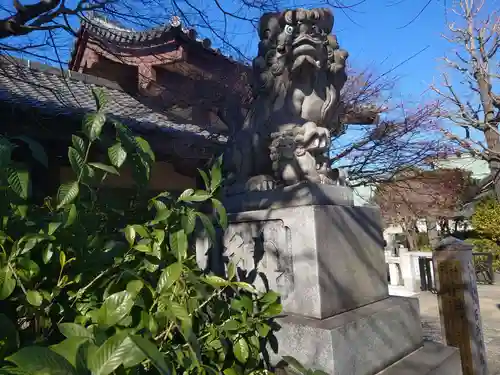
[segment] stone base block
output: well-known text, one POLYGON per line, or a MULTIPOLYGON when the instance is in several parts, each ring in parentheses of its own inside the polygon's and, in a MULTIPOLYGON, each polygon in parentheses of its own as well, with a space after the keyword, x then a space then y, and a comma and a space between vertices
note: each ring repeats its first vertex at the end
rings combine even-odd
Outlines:
POLYGON ((241 194, 227 196, 222 200, 227 211, 231 213, 267 209, 275 209, 289 207, 293 207, 315 205, 341 205, 354 206, 354 201, 353 190, 346 186, 307 183, 303 182, 295 185, 282 187, 272 190, 246 192, 241 194))
POLYGON ((377 374, 378 375, 462 375, 461 361, 458 348, 449 347, 433 342, 425 342, 423 346, 409 355, 377 374))
POLYGON ((240 279, 252 282, 258 287, 264 290, 269 288, 281 293, 284 312, 319 319, 326 318, 388 297, 387 275, 383 249, 383 241, 379 209, 369 207, 329 206, 314 206, 293 207, 271 210, 248 211, 229 215, 229 225, 218 246, 209 251, 198 240, 197 248, 198 260, 201 267, 215 270, 230 259, 237 265, 240 279), (209 264, 200 262, 203 258, 210 259, 209 264))
POLYGON ((389 297, 385 299, 326 319, 318 320, 289 315, 280 319, 279 324, 283 327, 276 334, 278 341, 278 354, 271 353, 273 362, 277 364, 284 355, 292 356, 309 368, 322 370, 331 375, 373 375, 402 358, 418 349, 422 344, 422 329, 420 321, 418 298, 389 297))

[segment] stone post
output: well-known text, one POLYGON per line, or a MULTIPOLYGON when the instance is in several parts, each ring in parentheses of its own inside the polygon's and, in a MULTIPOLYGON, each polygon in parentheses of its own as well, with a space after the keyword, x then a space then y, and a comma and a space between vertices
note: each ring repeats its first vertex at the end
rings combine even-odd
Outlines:
POLYGON ((403 284, 407 290, 417 293, 420 292, 420 283, 415 270, 414 259, 411 253, 405 248, 401 246, 399 249, 400 259, 401 275, 402 273, 403 284))
POLYGON ((447 237, 439 243, 433 254, 434 272, 437 290, 443 339, 447 345, 459 348, 461 357, 463 375, 488 375, 485 346, 483 336, 479 302, 475 272, 472 254, 472 246, 452 237, 447 237))

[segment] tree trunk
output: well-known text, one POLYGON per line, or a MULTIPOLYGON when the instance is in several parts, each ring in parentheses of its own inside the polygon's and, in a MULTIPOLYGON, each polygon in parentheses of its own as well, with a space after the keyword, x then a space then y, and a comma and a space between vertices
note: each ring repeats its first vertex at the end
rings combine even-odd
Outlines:
POLYGON ((437 228, 437 219, 434 217, 427 217, 426 220, 427 232, 429 240, 429 244, 433 250, 438 245, 439 241, 439 236, 437 228))
POLYGON ((409 251, 417 251, 417 238, 416 223, 412 221, 403 223, 402 228, 407 239, 408 247, 409 251))

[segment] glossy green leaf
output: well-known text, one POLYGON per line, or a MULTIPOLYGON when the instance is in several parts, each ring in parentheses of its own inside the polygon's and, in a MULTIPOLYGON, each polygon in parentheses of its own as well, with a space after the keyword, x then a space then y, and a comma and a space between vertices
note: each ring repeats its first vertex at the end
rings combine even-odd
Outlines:
POLYGON ((30 138, 25 136, 17 136, 19 137, 15 137, 15 138, 20 140, 27 144, 31 152, 33 158, 46 168, 48 168, 48 158, 44 148, 41 144, 33 139, 30 138))
POLYGON ((134 244, 136 235, 135 228, 134 230, 133 226, 127 226, 124 231, 126 239, 130 246, 131 246, 134 244))
POLYGON ((227 269, 227 274, 228 280, 233 280, 236 275, 236 266, 234 262, 232 261, 231 260, 228 264, 227 269))
POLYGON ((299 374, 303 375, 307 374, 307 370, 299 361, 294 358, 290 356, 282 356, 283 360, 287 363, 291 370, 299 374))
POLYGON ((216 288, 224 287, 230 284, 229 283, 229 282, 221 277, 214 275, 208 275, 210 276, 205 276, 203 279, 206 283, 216 288))
POLYGON ((64 251, 61 250, 59 254, 59 261, 61 268, 65 268, 64 267, 66 263, 66 256, 64 252, 64 251))
POLYGON ((78 153, 82 159, 82 161, 85 156, 86 152, 86 144, 84 140, 80 137, 75 135, 72 135, 72 143, 73 147, 78 153))
POLYGON ((154 153, 151 148, 150 145, 144 138, 136 136, 135 139, 136 143, 139 147, 139 150, 146 154, 151 159, 149 160, 153 162, 155 161, 155 157, 154 153))
POLYGON ((238 361, 244 364, 247 362, 250 354, 248 344, 244 337, 240 337, 233 345, 233 351, 235 356, 238 361))
POLYGON ((223 371, 224 375, 241 375, 234 369, 232 368, 228 368, 223 371))
POLYGON ((168 305, 168 311, 170 311, 171 312, 173 316, 182 321, 190 321, 191 319, 188 312, 185 308, 185 307, 179 304, 174 302, 170 302, 168 305))
POLYGON ((138 244, 132 247, 138 251, 146 253, 151 253, 153 250, 151 246, 147 244, 138 244))
POLYGON ((239 329, 241 325, 238 321, 234 319, 231 319, 227 321, 220 327, 224 330, 227 331, 235 331, 239 329))
POLYGON ((183 268, 181 263, 176 262, 170 265, 164 269, 159 279, 157 286, 157 293, 161 293, 171 287, 174 283, 178 281, 182 273, 183 268))
POLYGON ((186 201, 184 200, 189 199, 190 196, 194 194, 194 189, 189 188, 182 192, 178 199, 178 201, 186 201))
POLYGON ((139 365, 141 363, 147 359, 147 357, 142 350, 141 350, 135 345, 133 345, 124 360, 122 365, 126 369, 132 368, 139 365))
POLYGON ((75 204, 71 204, 69 207, 69 208, 65 213, 65 222, 64 227, 70 227, 75 221, 78 215, 77 209, 75 204))
POLYGON ((97 162, 88 163, 88 164, 93 167, 104 171, 108 173, 116 175, 120 175, 120 174, 116 168, 112 166, 97 162))
POLYGON ((58 324, 59 331, 67 338, 74 337, 80 337, 93 338, 93 336, 92 332, 87 329, 83 326, 79 324, 73 323, 71 323, 67 322, 69 323, 64 323, 58 324))
POLYGON ((121 167, 125 161, 127 156, 127 153, 120 142, 117 142, 112 146, 108 148, 108 156, 111 163, 113 165, 117 168, 121 167))
POLYGON ((120 140, 127 153, 136 152, 141 147, 137 143, 133 133, 129 128, 122 124, 114 121, 114 125, 120 140))
POLYGON ((156 239, 157 243, 161 245, 164 241, 165 237, 165 230, 159 229, 154 229, 153 232, 152 236, 156 239))
POLYGON ((8 168, 7 170, 8 174, 7 178, 9 185, 13 192, 19 196, 23 199, 27 199, 29 195, 30 189, 30 178, 28 170, 21 168, 8 168))
POLYGON ((188 235, 192 233, 193 232, 195 228, 197 215, 196 216, 196 211, 192 209, 187 209, 186 214, 181 217, 181 224, 184 230, 188 235))
POLYGON ((68 151, 68 159, 70 162, 72 168, 77 178, 78 178, 82 175, 85 165, 84 154, 82 154, 74 148, 69 146, 68 151))
POLYGON ((155 344, 144 338, 140 336, 130 336, 131 341, 135 344, 136 347, 142 351, 151 362, 161 375, 169 375, 170 373, 169 367, 168 367, 163 354, 159 351, 155 344))
POLYGON ((26 218, 27 216, 28 211, 29 207, 28 205, 17 205, 15 212, 19 214, 22 218, 26 218))
POLYGON ((79 193, 79 185, 77 181, 73 181, 68 183, 62 184, 59 188, 57 196, 58 196, 58 208, 59 208, 68 204, 75 200, 79 193))
POLYGON ((104 113, 90 113, 85 116, 83 126, 83 130, 85 134, 90 141, 94 141, 100 136, 101 132, 106 120, 104 113))
POLYGON ((198 171, 204 182, 205 187, 206 189, 210 189, 210 180, 206 172, 198 168, 198 171))
POLYGON ((171 210, 167 208, 164 208, 157 211, 154 221, 156 222, 160 222, 165 220, 169 218, 172 212, 171 210))
POLYGON ((28 290, 26 294, 26 298, 28 302, 29 303, 34 306, 38 307, 42 305, 43 299, 42 295, 37 291, 33 290, 28 290))
POLYGON ((135 228, 136 233, 140 235, 143 238, 148 238, 150 237, 150 233, 148 231, 145 226, 139 225, 133 225, 134 230, 135 228))
POLYGON ((115 334, 115 335, 106 340, 90 357, 88 360, 88 368, 92 371, 92 375, 108 375, 118 368, 124 362, 128 355, 135 345, 129 337, 124 334, 115 334))
POLYGON ((254 347, 255 349, 260 350, 260 340, 258 336, 256 335, 248 337, 248 341, 249 345, 254 347))
POLYGON ((282 310, 282 305, 279 303, 275 303, 270 305, 264 310, 263 314, 269 316, 275 316, 281 314, 282 310))
POLYGON ((93 87, 92 92, 98 111, 100 111, 106 107, 108 103, 108 101, 106 93, 102 88, 94 88, 93 87))
POLYGON ((262 337, 266 337, 269 333, 271 329, 271 328, 268 324, 264 323, 262 323, 257 326, 258 334, 262 337))
POLYGON ((245 295, 241 295, 239 299, 233 299, 231 303, 231 308, 238 311, 246 310, 248 312, 252 312, 254 309, 254 305, 252 299, 245 295))
POLYGON ((49 243, 42 252, 42 260, 44 264, 48 264, 52 258, 53 254, 53 244, 51 243, 49 243))
POLYGON ((8 298, 12 293, 14 290, 16 286, 16 281, 9 267, 5 267, 1 269, 0 270, 0 300, 4 300, 8 298))
POLYGON ((212 192, 216 190, 220 185, 222 181, 222 172, 221 167, 220 165, 216 163, 211 169, 211 182, 210 187, 212 192))
POLYGON ((212 221, 209 217, 204 214, 200 212, 197 212, 198 217, 200 218, 205 229, 211 240, 214 242, 216 241, 216 233, 215 228, 212 221))
POLYGON ((37 276, 40 272, 40 268, 38 264, 32 260, 28 258, 18 258, 17 269, 17 273, 20 278, 26 280, 31 280, 32 278, 37 276))
POLYGON ((136 296, 142 290, 144 286, 144 283, 140 280, 133 280, 129 282, 128 281, 126 288, 127 292, 131 294, 132 296, 136 296))
POLYGON ((280 295, 280 294, 274 291, 269 291, 261 297, 260 301, 265 304, 271 304, 275 302, 279 299, 280 295))
POLYGON ((129 292, 125 291, 120 291, 122 292, 115 293, 107 297, 99 310, 98 317, 98 323, 108 326, 112 326, 114 325, 126 317, 130 312, 134 304, 133 296, 129 292))
POLYGON ((48 228, 47 233, 49 235, 55 234, 53 233, 60 227, 62 223, 58 222, 52 222, 48 224, 48 228))
POLYGON ((50 347, 50 349, 63 357, 76 369, 80 369, 82 370, 86 368, 84 353, 81 347, 91 339, 87 337, 78 336, 74 336, 66 339, 59 343, 50 347))
POLYGON ((21 349, 6 359, 8 361, 15 364, 18 368, 31 374, 42 375, 76 375, 76 370, 64 357, 46 347, 29 346, 21 349))
POLYGON ((225 208, 222 203, 218 200, 214 198, 212 198, 212 203, 217 214, 217 219, 220 225, 223 229, 227 229, 228 222, 227 213, 225 208))
POLYGON ((178 231, 171 233, 169 237, 169 245, 173 252, 177 255, 178 259, 183 259, 187 256, 188 242, 187 236, 183 229, 178 231))
POLYGON ((181 201, 188 202, 202 202, 207 200, 211 198, 211 194, 205 191, 200 190, 188 195, 182 196, 178 199, 181 201))

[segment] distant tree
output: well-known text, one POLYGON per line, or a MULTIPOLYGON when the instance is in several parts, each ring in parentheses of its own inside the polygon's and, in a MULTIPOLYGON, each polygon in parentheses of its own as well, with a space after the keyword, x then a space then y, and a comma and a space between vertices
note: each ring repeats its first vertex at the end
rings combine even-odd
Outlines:
MULTIPOLYGON (((384 219, 387 223, 400 225, 408 239, 410 250, 416 250, 418 231, 416 227, 418 219, 426 219, 431 230, 438 220, 450 217, 464 200, 471 182, 470 172, 458 169, 451 169, 421 170, 416 169, 406 171, 398 175, 393 181, 379 184, 376 189, 374 199, 375 203, 380 207, 384 219)), ((436 233, 428 233, 431 245, 435 245, 436 233)))
POLYGON ((432 85, 433 90, 438 93, 448 104, 439 111, 439 116, 448 120, 463 130, 459 133, 447 129, 443 130, 447 137, 469 152, 475 154, 489 163, 491 174, 482 184, 493 182, 497 200, 500 199, 500 134, 498 126, 500 119, 500 97, 496 92, 496 87, 499 76, 497 55, 500 45, 500 21, 497 2, 468 0, 453 1, 454 6, 450 15, 453 21, 449 25, 449 33, 443 37, 455 46, 451 54, 443 58, 449 70, 443 75, 443 81, 441 85, 432 85))

